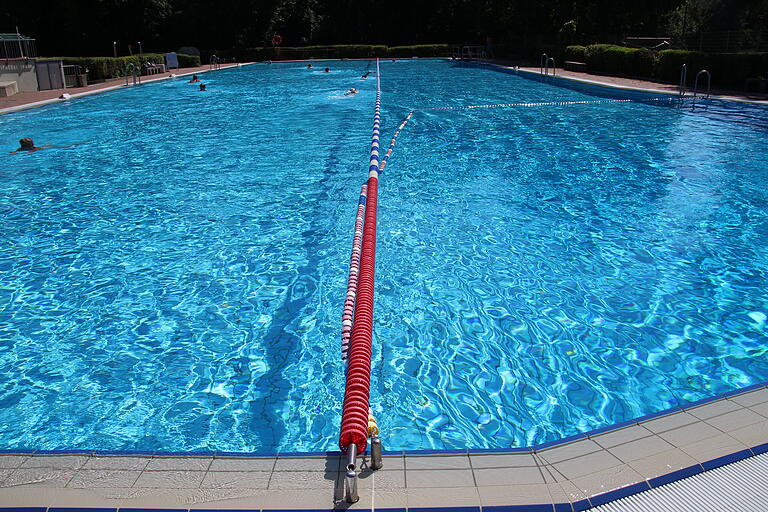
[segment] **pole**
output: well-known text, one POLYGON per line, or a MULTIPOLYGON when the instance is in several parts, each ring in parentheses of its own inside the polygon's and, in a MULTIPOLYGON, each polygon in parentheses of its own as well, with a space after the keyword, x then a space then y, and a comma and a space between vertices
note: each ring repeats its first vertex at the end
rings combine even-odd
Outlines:
POLYGON ((22 45, 21 38, 18 26, 17 25, 16 30, 17 38, 19 46, 20 56, 20 58, 24 58, 24 53, 22 45))
POLYGON ((113 53, 115 58, 117 58, 117 48, 116 50, 117 41, 113 42, 113 53))
POLYGON ((142 49, 142 45, 141 41, 138 42, 139 48, 139 54, 141 57, 143 53, 142 49))

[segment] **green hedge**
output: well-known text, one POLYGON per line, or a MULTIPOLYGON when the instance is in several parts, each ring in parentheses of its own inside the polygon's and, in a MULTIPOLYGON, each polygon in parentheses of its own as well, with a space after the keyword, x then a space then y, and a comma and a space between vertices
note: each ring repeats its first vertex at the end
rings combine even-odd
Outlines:
POLYGON ((232 58, 241 61, 290 60, 299 60, 312 58, 319 59, 366 58, 382 57, 409 58, 413 56, 424 57, 431 57, 450 56, 448 44, 441 45, 425 45, 390 47, 379 45, 343 45, 321 46, 291 47, 262 47, 235 49, 215 52, 218 56, 228 59, 232 58))
POLYGON ((653 52, 646 49, 638 49, 609 45, 598 44, 585 47, 585 60, 588 71, 600 73, 613 73, 630 76, 649 77, 653 75, 655 60, 653 52))
POLYGON ((768 75, 768 53, 753 52, 726 54, 712 54, 683 50, 667 50, 655 52, 649 50, 628 48, 611 45, 598 44, 585 47, 579 46, 568 46, 565 51, 565 59, 586 62, 590 72, 622 75, 645 78, 652 78, 659 81, 674 83, 679 82, 682 65, 687 64, 689 86, 693 85, 696 73, 704 68, 711 72, 712 86, 734 88, 743 88, 747 78, 768 75), (578 60, 583 53, 585 60, 578 60))
POLYGON ((586 63, 586 46, 575 46, 570 46, 566 47, 564 57, 565 61, 570 61, 586 63))
POLYGON ((181 68, 195 67, 199 67, 201 64, 201 60, 200 56, 196 56, 184 54, 177 54, 178 63, 181 68))
POLYGON ((402 46, 390 47, 387 53, 387 57, 398 58, 409 58, 414 56, 419 57, 446 57, 451 55, 450 48, 448 44, 437 44, 433 45, 424 45, 402 46))
POLYGON ((654 77, 658 80, 675 83, 679 83, 681 70, 683 64, 687 64, 687 73, 690 80, 701 69, 707 68, 708 62, 708 55, 700 52, 681 50, 665 50, 658 53, 654 77))
MULTIPOLYGON (((110 57, 57 57, 62 60, 64 65, 79 65, 84 68, 88 68, 88 79, 93 81, 110 79, 125 76, 127 68, 131 63, 140 68, 147 62, 158 64, 164 64, 164 54, 153 54, 147 53, 140 56, 110 57)), ((195 67, 200 65, 200 58, 196 56, 177 54, 180 67, 195 67)), ((46 60, 45 57, 40 60, 46 60)))

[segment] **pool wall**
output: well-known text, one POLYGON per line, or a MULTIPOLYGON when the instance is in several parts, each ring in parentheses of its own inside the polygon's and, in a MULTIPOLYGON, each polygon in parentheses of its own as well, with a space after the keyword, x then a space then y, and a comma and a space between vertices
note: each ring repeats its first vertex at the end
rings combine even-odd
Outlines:
MULTIPOLYGON (((386 452, 383 469, 373 473, 362 463, 360 502, 352 508, 478 512, 483 509, 502 512, 585 510, 760 454, 768 452, 768 381, 629 421, 532 447, 506 449, 424 450, 386 452)), ((342 508, 343 459, 338 452, 274 453, 54 450, 0 450, 0 503, 39 510, 71 505, 74 498, 79 507, 112 507, 103 510, 128 510, 152 505, 153 510, 198 510, 215 505, 216 510, 332 510, 331 502, 342 508)))

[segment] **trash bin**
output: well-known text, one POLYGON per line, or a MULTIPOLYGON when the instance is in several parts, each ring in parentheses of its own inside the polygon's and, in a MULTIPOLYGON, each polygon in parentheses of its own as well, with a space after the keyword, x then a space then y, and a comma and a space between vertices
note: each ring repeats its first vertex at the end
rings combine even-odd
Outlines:
POLYGON ((84 73, 76 75, 77 79, 77 86, 80 87, 87 87, 88 84, 87 73, 84 73))

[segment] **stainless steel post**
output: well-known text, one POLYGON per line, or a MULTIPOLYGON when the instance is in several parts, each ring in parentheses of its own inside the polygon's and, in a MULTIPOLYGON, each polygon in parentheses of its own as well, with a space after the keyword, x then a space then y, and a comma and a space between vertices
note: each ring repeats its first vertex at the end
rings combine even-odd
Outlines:
POLYGON ((357 482, 356 465, 357 451, 357 447, 355 444, 351 444, 348 448, 347 455, 347 470, 345 478, 345 498, 347 503, 355 503, 359 501, 357 482))
POLYGON ((381 469, 383 466, 382 450, 383 448, 382 442, 378 436, 374 436, 371 441, 371 469, 376 470, 381 469))

